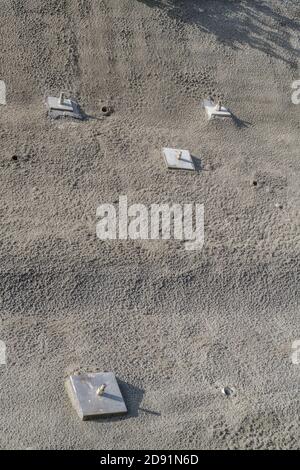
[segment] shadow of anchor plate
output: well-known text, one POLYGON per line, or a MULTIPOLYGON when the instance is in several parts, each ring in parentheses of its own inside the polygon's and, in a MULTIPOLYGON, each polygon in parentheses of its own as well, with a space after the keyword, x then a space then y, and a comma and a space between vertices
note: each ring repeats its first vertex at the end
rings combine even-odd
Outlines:
POLYGON ((66 382, 67 391, 73 406, 82 420, 85 420, 98 417, 111 417, 125 414, 127 413, 127 409, 115 376, 112 372, 105 372, 101 373, 84 373, 77 375, 71 375, 66 382), (97 394, 97 390, 103 385, 105 385, 105 392, 100 396, 97 394))

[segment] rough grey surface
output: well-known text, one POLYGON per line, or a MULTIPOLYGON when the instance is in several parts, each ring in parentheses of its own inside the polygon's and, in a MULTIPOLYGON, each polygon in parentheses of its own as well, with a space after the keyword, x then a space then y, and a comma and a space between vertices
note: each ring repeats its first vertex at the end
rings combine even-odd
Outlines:
POLYGON ((7 106, 0 108, 1 338, 7 345, 7 366, 0 366, 0 448, 96 448, 161 448, 299 448, 299 366, 291 362, 291 343, 300 337, 299 310, 299 108, 291 103, 291 83, 298 78, 300 5, 296 0, 193 1, 125 0, 2 0, 0 6, 0 78, 6 82, 7 106), (129 203, 194 202, 205 204, 206 221, 205 244, 202 252, 186 252, 179 241, 101 242, 95 236, 96 208, 99 204, 116 201, 121 193, 128 195, 129 203), (130 415, 117 421, 81 423, 71 407, 63 386, 66 376, 78 369, 95 371, 112 370, 122 380, 121 387, 130 415), (61 89, 69 91, 93 119, 82 122, 48 120, 42 103, 46 95, 57 95, 61 89), (189 148, 202 171, 191 173, 167 172, 160 152, 163 147, 189 148), (232 120, 207 122, 200 102, 209 95, 221 99, 237 117, 232 120), (114 107, 113 115, 104 118, 100 109, 105 105, 114 107), (229 398, 221 391, 228 386, 236 392, 229 398))

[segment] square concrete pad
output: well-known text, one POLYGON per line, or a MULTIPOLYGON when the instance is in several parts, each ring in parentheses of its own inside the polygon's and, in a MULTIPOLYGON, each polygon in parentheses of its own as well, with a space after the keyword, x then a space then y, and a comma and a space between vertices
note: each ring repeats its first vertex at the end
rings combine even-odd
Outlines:
POLYGON ((222 105, 220 110, 217 110, 216 107, 216 103, 214 103, 210 100, 204 100, 203 103, 203 105, 206 111, 208 118, 210 119, 213 117, 230 117, 232 116, 228 109, 223 106, 222 105))
POLYGON ((163 153, 166 164, 168 168, 172 169, 191 170, 195 170, 195 166, 189 151, 180 149, 163 148, 163 153), (180 155, 180 158, 177 157, 180 155))
POLYGON ((127 413, 127 408, 124 401, 118 384, 114 374, 111 372, 105 372, 101 373, 83 373, 79 375, 71 375, 66 382, 66 387, 73 406, 82 420, 100 417, 105 417, 123 415, 127 413), (103 395, 99 396, 96 391, 104 384, 106 387, 103 395))
POLYGON ((64 99, 64 103, 62 104, 60 104, 59 98, 49 96, 47 99, 47 103, 49 110, 55 110, 64 111, 73 112, 73 105, 71 100, 69 99, 64 99))

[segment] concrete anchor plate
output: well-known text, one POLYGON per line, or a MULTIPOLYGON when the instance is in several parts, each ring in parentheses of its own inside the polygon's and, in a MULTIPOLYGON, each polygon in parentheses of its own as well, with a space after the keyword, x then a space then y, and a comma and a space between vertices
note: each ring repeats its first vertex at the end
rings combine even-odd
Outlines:
POLYGON ((0 105, 6 105, 6 86, 4 81, 2 80, 0 80, 0 105))
POLYGON ((71 99, 65 99, 61 100, 60 98, 49 96, 46 101, 46 103, 48 110, 49 116, 54 119, 61 117, 70 117, 76 119, 83 120, 84 116, 77 102, 71 99))
POLYGON ((71 375, 66 382, 66 388, 72 404, 81 419, 84 420, 100 417, 111 417, 127 414, 127 409, 115 376, 112 372, 104 372, 102 373, 84 373, 77 375, 71 375))

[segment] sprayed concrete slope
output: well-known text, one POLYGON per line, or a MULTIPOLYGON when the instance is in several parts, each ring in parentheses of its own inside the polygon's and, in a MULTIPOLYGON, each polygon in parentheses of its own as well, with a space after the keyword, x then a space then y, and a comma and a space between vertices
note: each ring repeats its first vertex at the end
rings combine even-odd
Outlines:
POLYGON ((2 0, 0 6, 0 79, 6 81, 7 105, 0 108, 1 324, 1 338, 7 346, 7 366, 0 366, 1 448, 161 448, 299 448, 299 367, 291 362, 292 341, 300 338, 299 303, 299 108, 291 103, 291 83, 298 78, 300 5, 296 0, 193 1, 125 0, 2 0), (99 241, 95 234, 97 205, 118 200, 119 195, 127 195, 130 203, 192 202, 205 203, 205 249, 188 253, 178 241, 99 241), (115 371, 130 413, 122 420, 82 423, 74 412, 64 389, 65 376, 78 369, 115 371), (81 122, 47 120, 43 101, 47 95, 57 96, 61 90, 70 91, 93 119, 81 122), (161 154, 162 147, 187 148, 197 159, 198 173, 167 172, 161 154), (209 95, 229 106, 236 119, 208 123, 200 102, 209 95), (115 112, 109 117, 103 117, 100 107, 113 105, 115 112), (236 392, 229 399, 220 390, 227 386, 236 392))

